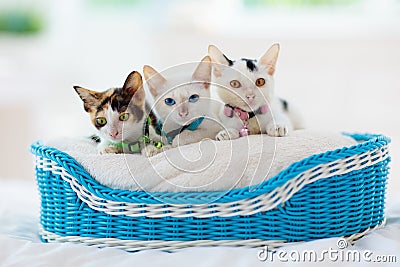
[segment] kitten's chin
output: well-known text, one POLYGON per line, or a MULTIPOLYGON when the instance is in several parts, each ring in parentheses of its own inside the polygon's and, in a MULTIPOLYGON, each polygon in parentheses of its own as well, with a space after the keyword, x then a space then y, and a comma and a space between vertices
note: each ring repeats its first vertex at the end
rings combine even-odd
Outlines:
POLYGON ((243 110, 249 112, 253 111, 259 108, 262 104, 256 102, 250 103, 245 102, 247 103, 240 102, 242 103, 235 105, 233 106, 238 107, 243 110))
POLYGON ((195 118, 180 118, 175 120, 176 123, 182 126, 187 125, 191 123, 197 119, 199 118, 197 117, 193 117, 195 118))
POLYGON ((110 136, 109 139, 111 141, 117 143, 117 142, 121 142, 122 141, 122 137, 118 137, 114 138, 110 136))
POLYGON ((103 133, 103 137, 107 139, 112 142, 117 143, 122 141, 123 139, 123 135, 121 134, 119 134, 115 137, 113 137, 109 135, 104 135, 103 133))

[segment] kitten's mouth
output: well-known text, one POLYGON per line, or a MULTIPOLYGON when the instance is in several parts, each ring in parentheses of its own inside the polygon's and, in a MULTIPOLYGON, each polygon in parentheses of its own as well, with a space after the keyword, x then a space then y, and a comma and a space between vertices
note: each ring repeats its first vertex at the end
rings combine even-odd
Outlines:
POLYGON ((180 117, 179 122, 181 125, 185 125, 188 124, 194 120, 195 119, 181 118, 180 117))
POLYGON ((233 106, 239 107, 241 109, 248 112, 254 111, 253 110, 258 108, 260 105, 256 102, 254 100, 249 103, 249 101, 241 102, 240 104, 234 105, 233 106))
POLYGON ((195 118, 179 118, 179 122, 177 123, 180 123, 182 125, 187 125, 191 123, 197 119, 199 118, 197 117, 193 117, 195 118))
POLYGON ((122 137, 120 136, 114 136, 116 137, 110 136, 109 138, 113 141, 117 142, 122 141, 122 137))

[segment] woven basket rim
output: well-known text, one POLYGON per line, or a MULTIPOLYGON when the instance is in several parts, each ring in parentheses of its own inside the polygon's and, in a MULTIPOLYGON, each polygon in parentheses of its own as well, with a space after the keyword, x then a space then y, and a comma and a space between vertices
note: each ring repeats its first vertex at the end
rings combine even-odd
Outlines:
POLYGON ((103 199, 123 202, 136 203, 164 204, 166 199, 170 203, 183 203, 194 204, 203 203, 209 199, 219 203, 236 201, 257 196, 271 191, 275 188, 280 186, 292 179, 305 170, 342 158, 346 158, 385 146, 390 143, 390 138, 380 134, 356 134, 342 133, 358 141, 364 141, 360 144, 328 151, 319 154, 315 154, 294 163, 269 179, 258 184, 237 189, 222 191, 186 192, 157 192, 135 191, 112 189, 99 183, 86 171, 84 167, 68 154, 55 148, 43 145, 40 141, 33 143, 30 148, 31 153, 38 156, 50 159, 66 169, 68 173, 75 177, 79 182, 83 186, 95 195, 103 199))

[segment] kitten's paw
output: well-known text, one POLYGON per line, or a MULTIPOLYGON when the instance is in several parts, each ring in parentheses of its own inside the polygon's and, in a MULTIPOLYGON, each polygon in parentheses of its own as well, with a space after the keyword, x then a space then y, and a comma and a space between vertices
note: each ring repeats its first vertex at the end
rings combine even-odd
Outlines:
POLYGON ((229 128, 231 129, 226 129, 222 130, 217 134, 215 138, 217 141, 230 140, 231 140, 239 138, 239 131, 235 129, 233 129, 229 128))
POLYGON ((172 148, 174 148, 180 146, 186 145, 194 142, 191 137, 191 132, 189 131, 184 131, 177 135, 176 135, 172 142, 172 148))
POLYGON ((266 133, 270 136, 278 137, 282 137, 287 136, 289 132, 289 128, 288 125, 283 124, 279 124, 269 123, 266 129, 266 133))
POLYGON ((117 147, 113 146, 109 146, 99 150, 99 153, 102 154, 115 154, 122 153, 121 149, 117 147))
POLYGON ((160 149, 163 151, 165 151, 173 148, 173 146, 171 145, 162 145, 164 146, 160 149))
POLYGON ((184 145, 179 139, 178 137, 177 139, 178 136, 174 138, 171 145, 172 145, 173 148, 175 148, 179 146, 180 145, 184 145))
POLYGON ((161 149, 159 149, 152 145, 148 145, 146 146, 141 150, 141 154, 144 156, 149 157, 155 156, 156 155, 164 150, 165 150, 165 148, 161 149))

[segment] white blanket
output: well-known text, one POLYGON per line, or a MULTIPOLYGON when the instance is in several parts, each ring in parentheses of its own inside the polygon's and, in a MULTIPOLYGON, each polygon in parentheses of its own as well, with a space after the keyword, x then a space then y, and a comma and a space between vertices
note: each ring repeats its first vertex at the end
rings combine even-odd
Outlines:
POLYGON ((277 138, 264 135, 254 135, 231 141, 218 142, 209 140, 169 150, 150 158, 146 158, 138 154, 114 154, 100 155, 97 151, 94 143, 87 139, 69 139, 63 138, 44 142, 44 144, 58 149, 67 153, 73 157, 100 183, 106 186, 117 189, 178 192, 187 191, 209 191, 228 190, 257 184, 272 177, 293 163, 314 154, 321 153, 339 148, 356 144, 355 140, 337 133, 320 133, 302 130, 293 132, 290 136, 277 138))

